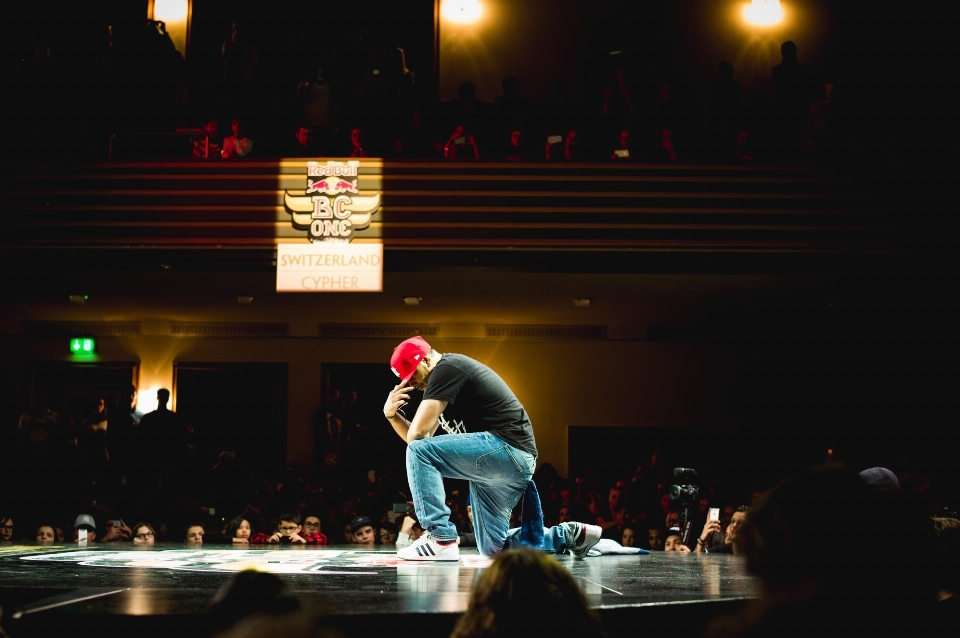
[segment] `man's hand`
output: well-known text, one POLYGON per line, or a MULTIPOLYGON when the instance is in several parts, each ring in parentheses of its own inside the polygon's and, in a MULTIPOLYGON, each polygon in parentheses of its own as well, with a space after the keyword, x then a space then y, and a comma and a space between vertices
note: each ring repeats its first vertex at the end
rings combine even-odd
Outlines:
POLYGON ((308 542, 297 533, 292 533, 289 538, 291 543, 305 544, 308 542))
POLYGON ((383 413, 386 418, 390 419, 394 417, 399 409, 406 405, 410 397, 409 392, 413 387, 406 384, 398 384, 388 395, 383 408, 383 413))
POLYGON ((275 532, 268 540, 268 543, 280 543, 280 538, 284 535, 279 532, 275 532))
POLYGON ((686 545, 680 544, 677 548, 676 552, 685 553, 691 553, 691 550, 686 545))

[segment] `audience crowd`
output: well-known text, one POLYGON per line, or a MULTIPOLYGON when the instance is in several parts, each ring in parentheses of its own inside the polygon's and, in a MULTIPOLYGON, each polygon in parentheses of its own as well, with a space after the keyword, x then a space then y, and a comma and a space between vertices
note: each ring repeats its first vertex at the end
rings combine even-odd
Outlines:
MULTIPOLYGON (((104 398, 97 399, 85 419, 62 419, 45 396, 19 418, 16 458, 34 471, 0 499, 0 544, 126 544, 145 548, 162 541, 195 548, 207 545, 352 545, 383 549, 407 546, 422 534, 402 471, 383 465, 375 454, 363 461, 375 412, 364 410, 356 392, 331 391, 318 411, 318 442, 311 470, 291 462, 278 477, 247 467, 235 455, 199 445, 168 405, 169 391, 159 390, 156 410, 143 414, 136 410, 137 389, 130 387, 123 405, 114 407, 104 398)), ((953 509, 922 496, 929 484, 926 477, 873 467, 856 474, 839 463, 811 469, 789 477, 768 489, 740 494, 725 492, 716 477, 699 477, 700 490, 692 497, 678 496, 673 468, 663 466, 658 451, 622 478, 606 482, 584 477, 563 478, 552 466, 543 463, 534 474, 547 526, 574 519, 600 525, 604 537, 625 547, 688 554, 738 554, 762 582, 761 595, 736 616, 718 618, 711 627, 710 636, 797 635, 830 625, 830 634, 848 634, 863 627, 879 629, 919 617, 927 621, 957 618, 958 520, 953 509), (872 521, 856 552, 835 535, 840 525, 872 521), (896 538, 900 548, 891 554, 888 540, 896 538)), ((521 620, 528 605, 558 606, 550 618, 594 635, 603 635, 565 570, 542 554, 506 551, 483 576, 454 635, 504 635, 532 629, 521 620)), ((264 588, 265 596, 283 608, 272 621, 287 623, 300 611, 275 577, 239 575, 230 586, 264 588)), ((446 501, 465 547, 474 546, 472 508, 463 485, 449 481, 446 501)), ((317 630, 313 620, 301 618, 306 636, 317 630)), ((227 613, 222 602, 211 607, 211 617, 227 613)), ((231 618, 218 619, 226 629, 231 618)))
MULTIPOLYGON (((84 72, 103 85, 137 59, 156 76, 142 97, 155 108, 131 107, 141 121, 121 122, 108 119, 126 108, 125 84, 87 95, 89 115, 72 114, 68 121, 43 124, 57 130, 60 144, 40 154, 48 160, 55 151, 77 160, 149 156, 159 134, 179 134, 193 141, 192 157, 206 160, 336 156, 447 160, 786 163, 844 164, 875 152, 874 132, 865 131, 854 100, 832 76, 816 77, 795 43, 788 40, 781 45, 782 61, 770 70, 769 80, 748 94, 737 79, 738 70, 728 61, 718 61, 715 70, 700 69, 707 82, 674 77, 639 60, 612 63, 578 85, 559 78, 550 97, 534 101, 525 92, 522 77, 502 77, 502 94, 486 101, 477 96, 473 78, 462 78, 456 99, 441 100, 429 69, 410 69, 403 47, 371 41, 361 28, 317 44, 306 34, 272 47, 269 65, 261 56, 254 38, 235 20, 220 47, 220 73, 210 76, 212 65, 186 61, 174 48, 163 22, 148 21, 140 38, 114 38, 102 44, 102 52, 85 62, 84 72), (126 50, 135 39, 138 48, 126 50)), ((26 87, 17 98, 26 115, 47 109, 47 96, 29 93, 64 62, 65 50, 40 41, 19 59, 26 87)), ((190 144, 175 147, 174 156, 191 157, 190 144)), ((25 158, 39 148, 25 140, 25 158)), ((160 147, 158 157, 170 157, 171 145, 160 147)), ((895 143, 884 141, 885 152, 894 153, 895 143)), ((898 157, 884 158, 893 165, 898 157)))

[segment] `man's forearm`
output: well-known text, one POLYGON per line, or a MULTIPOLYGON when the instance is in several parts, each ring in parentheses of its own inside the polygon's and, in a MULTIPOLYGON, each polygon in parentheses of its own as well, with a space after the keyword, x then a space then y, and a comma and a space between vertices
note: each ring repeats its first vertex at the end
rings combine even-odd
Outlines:
POLYGON ((411 423, 398 412, 389 417, 385 416, 393 428, 400 438, 407 442, 407 437, 411 423))

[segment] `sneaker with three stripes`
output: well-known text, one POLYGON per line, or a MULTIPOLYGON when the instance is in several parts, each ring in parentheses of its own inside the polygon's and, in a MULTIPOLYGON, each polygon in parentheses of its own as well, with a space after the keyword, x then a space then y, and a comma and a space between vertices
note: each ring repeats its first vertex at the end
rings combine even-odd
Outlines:
POLYGON ((410 545, 397 551, 398 557, 405 560, 426 561, 459 561, 459 547, 456 540, 435 539, 426 533, 410 545))

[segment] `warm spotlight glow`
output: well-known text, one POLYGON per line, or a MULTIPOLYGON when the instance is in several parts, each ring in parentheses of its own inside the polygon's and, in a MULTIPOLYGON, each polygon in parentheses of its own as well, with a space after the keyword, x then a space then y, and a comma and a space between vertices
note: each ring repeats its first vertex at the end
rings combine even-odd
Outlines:
POLYGON ((743 13, 744 19, 750 24, 757 26, 771 26, 780 23, 783 18, 783 11, 779 0, 752 0, 751 3, 744 6, 743 13))
POLYGON ((474 23, 480 20, 483 14, 483 7, 479 0, 443 0, 441 8, 441 14, 444 19, 451 22, 462 24, 469 24, 474 23))
POLYGON ((166 22, 180 22, 187 20, 188 10, 188 0, 154 0, 153 19, 166 22))
POLYGON ((156 385, 145 388, 139 388, 137 395, 137 403, 136 407, 139 412, 146 413, 158 409, 157 393, 161 387, 160 385, 156 385))

